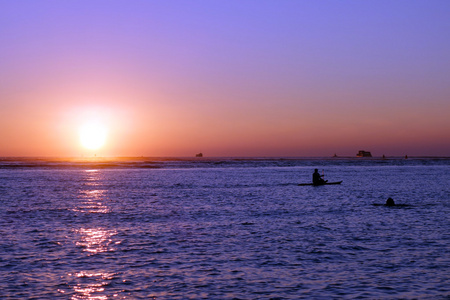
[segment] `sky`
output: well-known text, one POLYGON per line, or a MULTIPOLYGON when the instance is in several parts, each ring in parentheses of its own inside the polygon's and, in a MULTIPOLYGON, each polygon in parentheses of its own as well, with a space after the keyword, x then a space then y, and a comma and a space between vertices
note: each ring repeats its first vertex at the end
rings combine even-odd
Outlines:
POLYGON ((14 1, 0 0, 0 156, 44 156, 73 157, 94 155, 105 156, 175 156, 190 157, 201 151, 205 156, 269 157, 290 156, 355 156, 359 150, 371 151, 374 156, 450 156, 450 0, 309 1, 267 0, 120 1, 116 0, 14 1), (101 123, 107 133, 103 147, 94 150, 85 148, 80 141, 80 128, 88 122, 101 123))

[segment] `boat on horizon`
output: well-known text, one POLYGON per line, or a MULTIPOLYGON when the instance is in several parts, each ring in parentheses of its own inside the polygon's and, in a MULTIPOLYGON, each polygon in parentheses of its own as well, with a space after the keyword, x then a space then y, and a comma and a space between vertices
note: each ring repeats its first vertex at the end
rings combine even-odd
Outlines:
POLYGON ((372 156, 371 152, 367 151, 361 150, 357 153, 356 157, 372 157, 372 156))

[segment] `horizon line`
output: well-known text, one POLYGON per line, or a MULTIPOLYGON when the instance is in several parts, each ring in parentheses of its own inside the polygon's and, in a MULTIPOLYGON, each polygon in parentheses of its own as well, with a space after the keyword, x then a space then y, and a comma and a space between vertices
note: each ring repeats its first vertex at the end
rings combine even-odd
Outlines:
POLYGON ((89 160, 96 159, 193 159, 197 160, 220 159, 355 159, 360 160, 383 159, 424 159, 450 159, 450 156, 428 155, 406 155, 378 156, 366 157, 348 156, 342 155, 344 156, 205 156, 201 157, 191 156, 0 156, 0 160, 7 159, 7 160, 12 159, 62 159, 81 160, 85 159, 89 160))

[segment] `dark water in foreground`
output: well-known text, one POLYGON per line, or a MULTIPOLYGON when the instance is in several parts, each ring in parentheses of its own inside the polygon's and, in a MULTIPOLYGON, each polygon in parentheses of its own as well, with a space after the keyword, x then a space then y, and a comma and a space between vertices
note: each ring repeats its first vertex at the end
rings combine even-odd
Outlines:
POLYGON ((450 159, 369 160, 337 159, 179 160, 99 162, 77 162, 9 159, 0 162, 0 299, 297 299, 301 298, 434 299, 450 299, 450 159), (315 167, 325 170, 326 180, 343 180, 342 185, 313 187, 296 185, 300 182, 308 182, 315 167), (388 197, 405 206, 390 207, 372 205, 384 203, 388 197))

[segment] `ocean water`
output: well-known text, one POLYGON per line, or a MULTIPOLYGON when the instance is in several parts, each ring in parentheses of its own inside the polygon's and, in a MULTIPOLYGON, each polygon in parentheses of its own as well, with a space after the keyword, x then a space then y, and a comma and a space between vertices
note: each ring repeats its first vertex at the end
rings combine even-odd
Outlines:
POLYGON ((450 159, 442 159, 159 159, 81 160, 17 159, 0 159, 0 299, 341 299, 450 299, 450 159), (330 181, 344 180, 341 185, 319 186, 297 186, 301 182, 310 182, 315 167, 330 181), (383 205, 389 196, 398 204, 391 208, 383 205))

